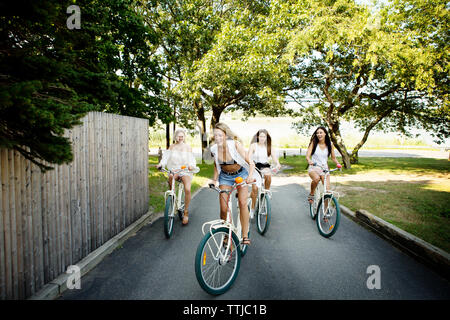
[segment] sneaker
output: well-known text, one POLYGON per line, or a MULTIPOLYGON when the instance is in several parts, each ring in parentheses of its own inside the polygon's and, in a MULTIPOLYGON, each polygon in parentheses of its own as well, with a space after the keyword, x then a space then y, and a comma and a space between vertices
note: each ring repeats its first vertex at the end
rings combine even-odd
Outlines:
POLYGON ((250 219, 253 219, 254 217, 254 209, 250 209, 250 214, 249 212, 250 216, 250 219))

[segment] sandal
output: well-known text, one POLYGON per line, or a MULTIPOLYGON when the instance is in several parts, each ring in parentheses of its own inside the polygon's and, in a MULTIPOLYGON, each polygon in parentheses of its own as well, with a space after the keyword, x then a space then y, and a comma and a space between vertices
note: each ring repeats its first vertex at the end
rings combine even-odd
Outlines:
POLYGON ((246 237, 243 237, 241 244, 244 245, 250 245, 251 243, 250 238, 246 237))
POLYGON ((314 195, 310 194, 309 194, 307 199, 311 205, 314 201, 314 195))
POLYGON ((182 225, 184 226, 188 224, 189 220, 188 214, 186 213, 184 213, 182 221, 182 225))

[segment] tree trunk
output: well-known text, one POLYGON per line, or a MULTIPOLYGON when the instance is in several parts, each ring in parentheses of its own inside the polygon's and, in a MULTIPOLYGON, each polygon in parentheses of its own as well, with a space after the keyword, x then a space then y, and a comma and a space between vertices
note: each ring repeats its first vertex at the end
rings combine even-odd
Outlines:
POLYGON ((169 149, 170 145, 170 123, 166 124, 166 149, 169 149))
POLYGON ((198 126, 200 130, 201 148, 202 150, 202 164, 206 163, 205 162, 204 155, 205 155, 205 151, 208 147, 207 135, 206 130, 206 124, 205 111, 201 103, 197 102, 194 102, 194 109, 196 112, 198 121, 197 122, 198 126))
POLYGON ((333 119, 333 121, 327 121, 327 123, 329 131, 330 138, 335 148, 338 150, 342 157, 342 161, 346 169, 350 169, 351 167, 351 161, 349 153, 347 151, 340 132, 339 123, 336 119, 333 119))
MULTIPOLYGON (((220 122, 220 118, 222 111, 223 113, 224 108, 220 107, 213 107, 212 110, 213 111, 212 116, 210 128, 211 128, 211 132, 213 132, 213 130, 216 124, 220 122)), ((213 141, 213 135, 211 135, 209 141, 210 145, 213 141)))

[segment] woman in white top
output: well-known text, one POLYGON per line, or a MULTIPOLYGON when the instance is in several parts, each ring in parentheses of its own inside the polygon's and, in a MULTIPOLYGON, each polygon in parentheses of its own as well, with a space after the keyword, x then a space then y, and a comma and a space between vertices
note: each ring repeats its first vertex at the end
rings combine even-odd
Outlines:
MULTIPOLYGON (((158 170, 162 167, 166 167, 170 170, 180 169, 182 166, 186 166, 189 171, 197 170, 195 158, 192 152, 192 148, 185 143, 186 134, 183 129, 176 130, 174 135, 175 143, 170 146, 168 150, 165 151, 161 160, 157 166, 158 170)), ((188 210, 191 198, 191 182, 193 174, 190 172, 182 172, 175 174, 175 180, 179 181, 181 180, 184 186, 185 196, 185 201, 184 214, 182 222, 183 225, 187 225, 189 220, 188 215, 188 210)), ((168 182, 169 184, 169 188, 172 188, 172 174, 170 174, 168 182)))
MULTIPOLYGON (((256 166, 259 170, 264 172, 264 183, 265 189, 269 190, 271 183, 271 173, 269 159, 270 157, 272 160, 272 162, 276 164, 276 168, 278 171, 281 167, 275 152, 272 149, 271 141, 271 137, 268 132, 268 131, 264 129, 260 129, 255 135, 252 139, 250 147, 248 152, 250 161, 254 161, 256 166)), ((252 202, 252 206, 250 216, 253 217, 254 209, 256 201, 257 193, 257 187, 254 185, 252 185, 252 190, 251 194, 252 202)))
MULTIPOLYGON (((214 177, 210 183, 215 185, 218 179, 220 190, 230 190, 234 183, 236 177, 242 177, 248 183, 255 181, 253 178, 254 162, 249 160, 246 151, 238 139, 226 124, 222 123, 216 123, 214 130, 214 137, 215 143, 211 148, 211 152, 214 157, 215 163, 214 177)), ((240 210, 240 220, 242 228, 242 244, 246 245, 250 245, 250 240, 248 236, 249 226, 249 214, 247 206, 248 191, 248 187, 239 187, 237 191, 238 195, 238 202, 240 210)), ((225 196, 220 196, 220 218, 226 221, 228 203, 225 196)), ((256 182, 259 186, 261 180, 259 175, 255 175, 256 182)))
MULTIPOLYGON (((314 199, 314 193, 317 186, 320 180, 324 181, 324 173, 320 166, 321 166, 327 169, 329 168, 327 162, 330 155, 332 160, 336 165, 340 165, 335 156, 334 148, 332 144, 326 128, 322 127, 318 127, 313 134, 310 141, 306 156, 306 159, 309 165, 308 169, 308 173, 312 180, 311 185, 311 190, 307 200, 312 203, 314 199)), ((327 187, 328 189, 331 181, 327 178, 327 187)))

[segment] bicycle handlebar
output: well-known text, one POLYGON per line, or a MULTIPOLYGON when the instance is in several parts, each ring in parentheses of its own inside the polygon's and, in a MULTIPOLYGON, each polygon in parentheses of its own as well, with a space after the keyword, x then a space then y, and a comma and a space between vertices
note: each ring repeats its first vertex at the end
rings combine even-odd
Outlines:
POLYGON ((313 166, 321 167, 320 168, 329 172, 333 172, 338 170, 341 171, 342 171, 342 165, 339 164, 338 166, 337 164, 337 168, 329 170, 328 168, 323 167, 323 166, 316 163, 313 163, 313 166))
POLYGON ((168 169, 162 167, 157 170, 171 174, 176 174, 181 172, 194 173, 198 173, 200 170, 201 169, 197 167, 196 166, 194 170, 188 170, 187 168, 181 169, 168 170, 168 169))
MULTIPOLYGON (((263 171, 266 169, 270 169, 268 168, 265 168, 261 170, 255 167, 255 170, 261 174, 262 177, 264 175, 263 171)), ((277 167, 270 167, 270 168, 271 173, 276 174, 278 171, 279 170, 275 168, 277 167)))
POLYGON ((210 189, 212 189, 220 193, 227 193, 231 192, 236 188, 240 186, 247 185, 251 185, 256 183, 256 181, 250 182, 252 183, 248 183, 244 181, 240 183, 235 183, 232 187, 232 189, 228 190, 222 190, 211 183, 208 185, 210 189))

